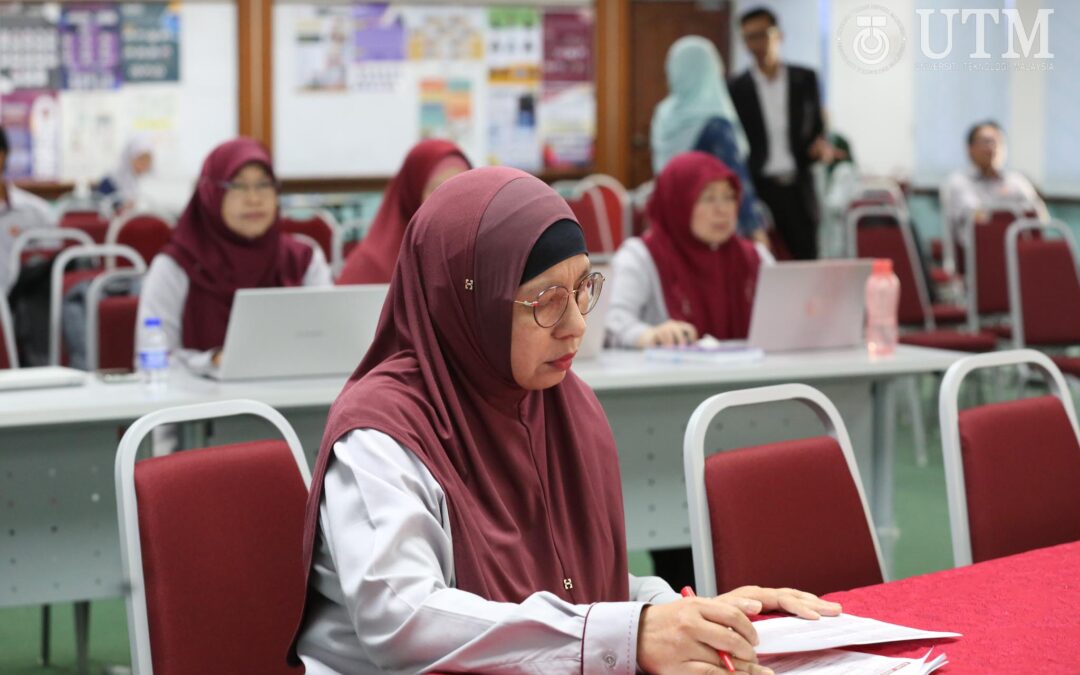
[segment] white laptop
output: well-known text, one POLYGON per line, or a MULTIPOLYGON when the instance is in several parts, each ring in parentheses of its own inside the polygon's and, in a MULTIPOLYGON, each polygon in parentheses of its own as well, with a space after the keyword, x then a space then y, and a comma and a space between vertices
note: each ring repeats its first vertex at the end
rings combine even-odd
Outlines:
POLYGON ((0 370, 0 392, 31 389, 77 386, 83 385, 87 380, 89 374, 83 371, 65 367, 55 366, 46 366, 42 367, 31 367, 0 370))
POLYGON ((848 260, 787 262, 761 267, 757 283, 748 340, 749 346, 768 352, 857 347, 863 345, 864 300, 865 286, 872 269, 872 260, 848 260))
POLYGON ((347 375, 355 369, 371 344, 389 286, 380 284, 315 288, 305 287, 245 289, 236 292, 221 357, 221 366, 212 376, 223 381, 290 377, 347 375))
POLYGON ((590 359, 595 358, 601 353, 604 344, 606 316, 612 297, 612 269, 610 264, 606 262, 598 263, 594 261, 590 270, 601 272, 606 279, 596 306, 589 313, 586 317, 586 330, 579 347, 576 359, 590 359))

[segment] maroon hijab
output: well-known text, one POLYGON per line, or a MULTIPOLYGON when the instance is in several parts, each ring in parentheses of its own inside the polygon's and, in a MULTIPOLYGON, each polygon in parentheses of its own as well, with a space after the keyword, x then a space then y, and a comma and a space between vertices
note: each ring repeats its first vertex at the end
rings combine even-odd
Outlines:
POLYGON ((571 371, 559 385, 542 391, 525 391, 514 383, 510 363, 511 325, 515 295, 529 252, 543 231, 558 220, 574 218, 565 201, 541 181, 513 168, 482 168, 456 176, 435 191, 411 222, 372 346, 331 408, 317 462, 308 503, 304 547, 305 575, 310 571, 324 477, 336 442, 353 429, 378 429, 414 453, 433 475, 447 496, 452 533, 456 587, 495 601, 519 602, 537 591, 547 591, 576 604, 629 599, 623 508, 618 460, 613 434, 593 392, 571 371))
POLYGON ((455 144, 445 140, 429 139, 420 142, 408 153, 399 172, 390 182, 368 234, 348 256, 338 280, 338 284, 361 284, 386 283, 390 281, 407 226, 423 202, 423 191, 438 166, 448 158, 457 156, 469 167, 468 159, 455 144))
POLYGON ((692 235, 690 225, 695 203, 706 186, 713 181, 726 181, 734 188, 736 205, 741 197, 741 186, 736 174, 709 153, 694 151, 676 155, 658 176, 647 209, 651 224, 643 239, 657 267, 668 312, 671 318, 693 324, 700 335, 709 334, 719 339, 742 339, 747 337, 754 291, 761 260, 752 242, 735 235, 714 250, 692 235))
POLYGON ((256 140, 239 138, 218 145, 205 159, 194 195, 180 218, 170 241, 163 250, 183 268, 190 282, 182 319, 182 345, 186 348, 205 350, 222 347, 235 291, 244 288, 295 286, 301 284, 313 254, 310 247, 284 234, 277 213, 274 225, 262 236, 251 241, 230 231, 220 214, 226 191, 220 184, 231 180, 246 165, 255 163, 260 165, 274 178, 269 154, 256 140))

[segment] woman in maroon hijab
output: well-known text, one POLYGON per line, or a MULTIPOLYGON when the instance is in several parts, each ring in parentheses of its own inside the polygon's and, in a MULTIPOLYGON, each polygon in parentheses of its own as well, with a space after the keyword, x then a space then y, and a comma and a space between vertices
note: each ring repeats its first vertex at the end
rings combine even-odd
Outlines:
POLYGON ((295 650, 310 674, 444 671, 488 673, 677 672, 690 661, 716 665, 718 648, 732 652, 744 673, 767 673, 753 664, 755 633, 746 615, 781 605, 810 618, 840 609, 805 593, 748 588, 714 599, 681 599, 659 578, 633 578, 627 571, 620 477, 613 435, 594 393, 569 369, 586 327, 584 318, 602 291, 603 278, 590 270, 582 232, 565 202, 541 181, 511 168, 472 170, 447 182, 421 207, 408 229, 373 345, 331 409, 309 496, 305 542, 308 598, 295 650))
POLYGON ((331 285, 330 269, 321 251, 284 234, 279 219, 276 182, 269 155, 258 142, 241 137, 218 146, 206 157, 194 194, 180 218, 169 243, 151 263, 140 296, 137 326, 143 326, 146 319, 159 319, 167 337, 169 349, 194 371, 206 374, 217 365, 235 292, 243 288, 331 285))
POLYGON ((650 228, 641 239, 628 239, 613 259, 613 274, 618 280, 606 321, 609 343, 623 348, 688 344, 707 334, 719 339, 742 339, 747 336, 754 290, 760 264, 774 262, 767 249, 736 234, 741 188, 737 175, 711 154, 695 151, 676 155, 658 176, 648 206, 650 228))
POLYGON ((422 203, 437 187, 450 178, 469 169, 470 165, 462 151, 453 143, 443 140, 430 139, 419 142, 408 154, 399 172, 389 184, 367 235, 349 255, 338 279, 338 284, 380 284, 389 282, 398 257, 406 227, 422 203))

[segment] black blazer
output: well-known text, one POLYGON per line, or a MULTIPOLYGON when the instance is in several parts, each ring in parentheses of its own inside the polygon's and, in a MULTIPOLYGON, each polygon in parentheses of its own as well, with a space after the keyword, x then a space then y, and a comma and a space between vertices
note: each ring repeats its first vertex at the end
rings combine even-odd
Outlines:
MULTIPOLYGON (((817 78, 814 71, 806 68, 785 64, 788 74, 788 99, 789 143, 799 174, 806 174, 813 162, 808 154, 810 146, 824 131, 817 78)), ((768 139, 761 105, 751 73, 747 70, 729 82, 729 89, 733 102, 750 144, 749 167, 752 175, 761 177, 768 154, 768 139)))

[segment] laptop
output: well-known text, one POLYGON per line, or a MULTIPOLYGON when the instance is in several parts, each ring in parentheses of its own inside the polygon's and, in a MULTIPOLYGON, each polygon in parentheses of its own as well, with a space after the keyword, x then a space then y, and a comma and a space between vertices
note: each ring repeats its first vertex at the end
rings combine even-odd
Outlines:
POLYGON ((841 349, 863 345, 864 301, 865 286, 872 269, 872 260, 848 260, 786 262, 760 268, 755 295, 747 345, 769 352, 822 349, 841 349))
POLYGON ((239 290, 236 294, 221 355, 221 367, 211 376, 221 381, 312 376, 346 375, 354 370, 372 343, 388 287, 381 284, 321 288, 298 287, 239 290))
POLYGON ((604 262, 597 263, 594 259, 590 270, 601 272, 605 278, 604 286, 596 305, 586 317, 586 330, 578 349, 577 359, 589 359, 596 358, 603 349, 605 338, 605 327, 607 310, 610 306, 613 280, 611 264, 604 262))
POLYGON ((44 366, 42 367, 31 367, 0 370, 0 392, 31 389, 65 387, 83 385, 87 380, 89 374, 83 371, 61 366, 44 366))

